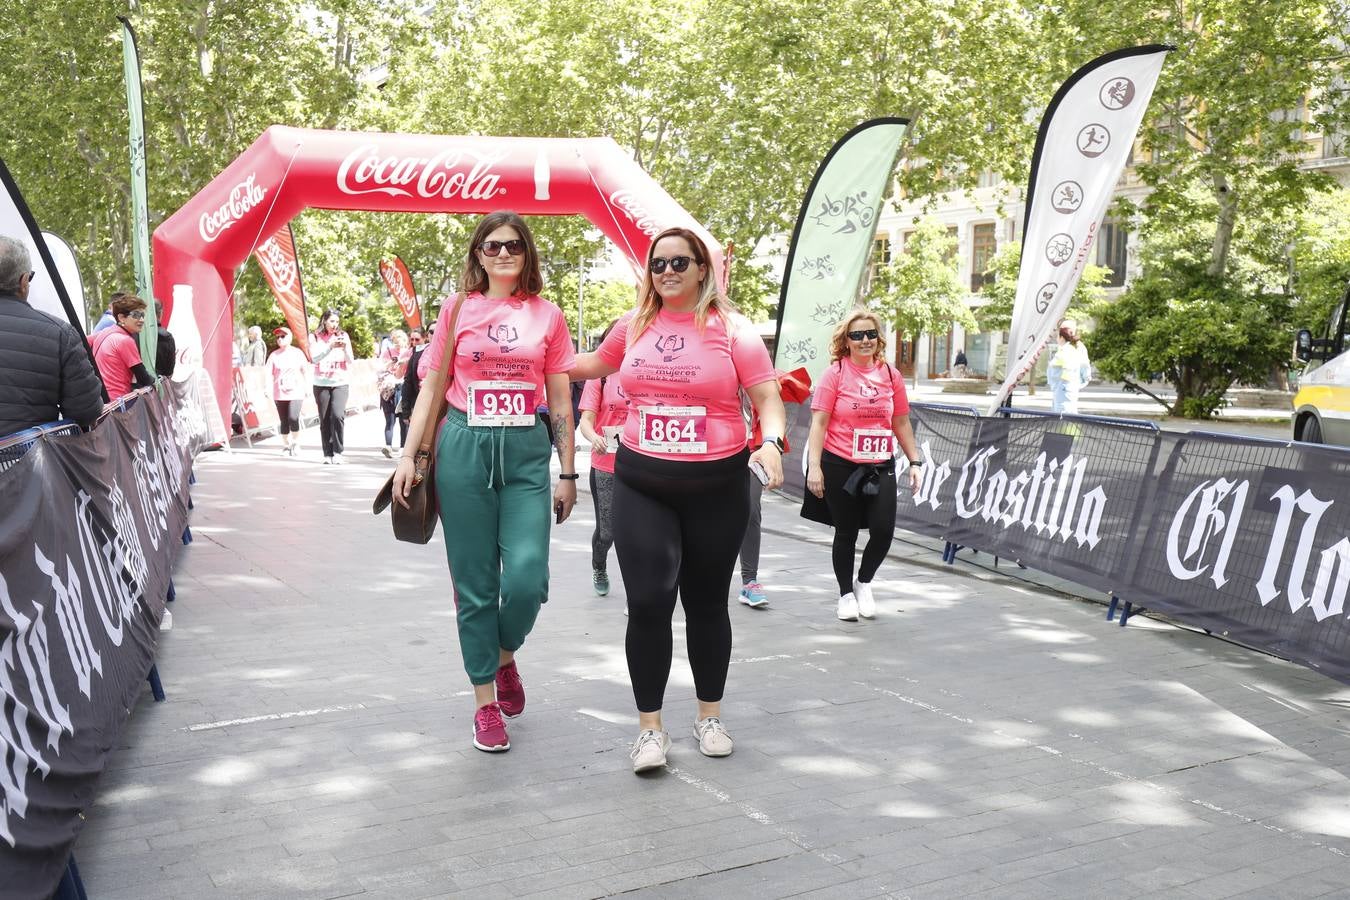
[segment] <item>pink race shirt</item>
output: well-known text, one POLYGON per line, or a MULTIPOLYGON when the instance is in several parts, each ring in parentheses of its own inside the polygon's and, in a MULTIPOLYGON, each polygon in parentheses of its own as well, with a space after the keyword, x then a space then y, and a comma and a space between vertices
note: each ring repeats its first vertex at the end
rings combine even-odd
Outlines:
POLYGON ((272 397, 274 401, 292 401, 305 399, 305 371, 309 364, 303 352, 293 346, 279 348, 269 356, 268 365, 272 387, 272 397))
POLYGON ((883 362, 866 369, 859 368, 847 357, 828 366, 816 386, 811 405, 812 411, 830 413, 824 448, 837 456, 859 463, 883 462, 892 458, 894 451, 892 420, 894 415, 908 415, 909 407, 903 381, 897 370, 883 362))
POLYGON ((616 375, 604 379, 593 379, 586 383, 580 402, 580 408, 583 412, 590 411, 596 414, 595 430, 606 437, 608 445, 607 452, 601 454, 591 453, 591 468, 606 472, 613 473, 615 455, 619 438, 625 426, 628 413, 627 399, 616 375), (605 381, 602 395, 601 380, 605 381))
POLYGON ((90 340, 99 373, 107 389, 110 400, 115 400, 129 393, 132 387, 132 367, 142 363, 138 342, 119 325, 92 336, 90 340))
MULTIPOLYGON (((464 300, 457 323, 453 382, 447 392, 448 404, 470 415, 470 424, 475 424, 475 416, 485 416, 481 424, 525 424, 527 417, 532 425, 536 407, 546 402, 545 376, 566 373, 575 366, 575 353, 563 314, 556 305, 539 297, 490 299, 475 291, 464 300), (470 410, 469 389, 474 392, 474 409, 470 410)), ((449 323, 455 303, 448 299, 441 309, 434 338, 419 362, 419 377, 424 377, 440 365, 450 330, 449 323)))
POLYGON ((748 321, 738 316, 727 320, 715 312, 709 315, 704 331, 700 334, 693 312, 679 313, 664 309, 631 347, 626 340, 632 313, 620 320, 597 351, 601 359, 619 371, 608 380, 618 379, 627 399, 629 409, 622 440, 629 448, 648 456, 688 461, 721 460, 746 448, 749 436, 741 411, 739 390, 775 380, 775 374, 765 345, 748 321))
POLYGON ((324 332, 310 335, 310 351, 314 359, 314 386, 338 386, 348 384, 350 379, 348 370, 353 359, 349 336, 340 331, 332 334, 324 332), (340 335, 345 338, 345 342, 339 345, 335 340, 340 335))

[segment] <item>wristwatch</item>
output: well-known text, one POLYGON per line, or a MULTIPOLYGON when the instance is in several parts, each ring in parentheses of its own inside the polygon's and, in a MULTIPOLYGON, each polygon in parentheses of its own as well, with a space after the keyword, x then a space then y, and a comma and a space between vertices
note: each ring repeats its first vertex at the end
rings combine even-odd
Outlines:
POLYGON ((570 474, 564 473, 559 475, 559 480, 564 480, 575 481, 579 479, 579 473, 572 473, 570 474))
POLYGON ((908 460, 910 468, 917 468, 923 465, 923 460, 908 460))
POLYGON ((785 444, 782 438, 777 436, 766 436, 763 440, 760 446, 761 448, 766 445, 771 444, 775 446, 781 454, 786 454, 785 444))

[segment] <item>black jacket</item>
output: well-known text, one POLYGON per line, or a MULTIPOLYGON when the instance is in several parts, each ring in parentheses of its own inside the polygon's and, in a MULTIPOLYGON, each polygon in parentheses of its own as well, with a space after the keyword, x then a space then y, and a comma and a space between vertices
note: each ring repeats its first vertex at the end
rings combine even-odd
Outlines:
POLYGON ((427 349, 428 344, 424 343, 412 352, 409 359, 403 382, 400 403, 397 414, 400 418, 409 419, 415 406, 420 391, 421 381, 416 374, 422 353, 427 349))
POLYGON ((168 378, 172 377, 176 366, 176 343, 171 333, 161 325, 157 330, 156 358, 155 363, 155 374, 168 378))
POLYGON ((33 308, 14 295, 0 293, 0 436, 64 418, 71 419, 87 427, 97 419, 103 408, 102 384, 90 361, 83 336, 70 324, 33 308))

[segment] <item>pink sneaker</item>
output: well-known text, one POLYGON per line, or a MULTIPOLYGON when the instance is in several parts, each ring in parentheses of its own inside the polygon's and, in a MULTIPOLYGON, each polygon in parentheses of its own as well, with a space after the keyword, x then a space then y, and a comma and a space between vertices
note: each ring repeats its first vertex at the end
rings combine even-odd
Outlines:
POLYGON ((509 739, 501 715, 500 706, 496 701, 480 707, 475 714, 473 744, 477 749, 487 752, 502 752, 510 749, 509 739))
POLYGON ((501 712, 507 719, 514 719, 523 713, 526 699, 522 681, 514 661, 500 667, 496 674, 496 693, 501 712))

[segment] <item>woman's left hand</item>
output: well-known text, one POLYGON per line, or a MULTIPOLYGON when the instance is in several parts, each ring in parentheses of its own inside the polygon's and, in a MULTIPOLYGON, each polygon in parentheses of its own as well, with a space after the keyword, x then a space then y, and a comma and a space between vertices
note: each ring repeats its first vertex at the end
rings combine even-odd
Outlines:
POLYGON ((777 447, 770 443, 766 443, 751 455, 750 461, 759 462, 769 477, 769 482, 763 486, 766 490, 779 488, 784 482, 782 460, 782 456, 777 447))
POLYGON ((553 496, 553 509, 556 511, 561 503, 561 518, 555 521, 566 521, 570 515, 575 505, 577 497, 577 481, 572 479, 564 480, 560 479, 557 483, 553 496))

